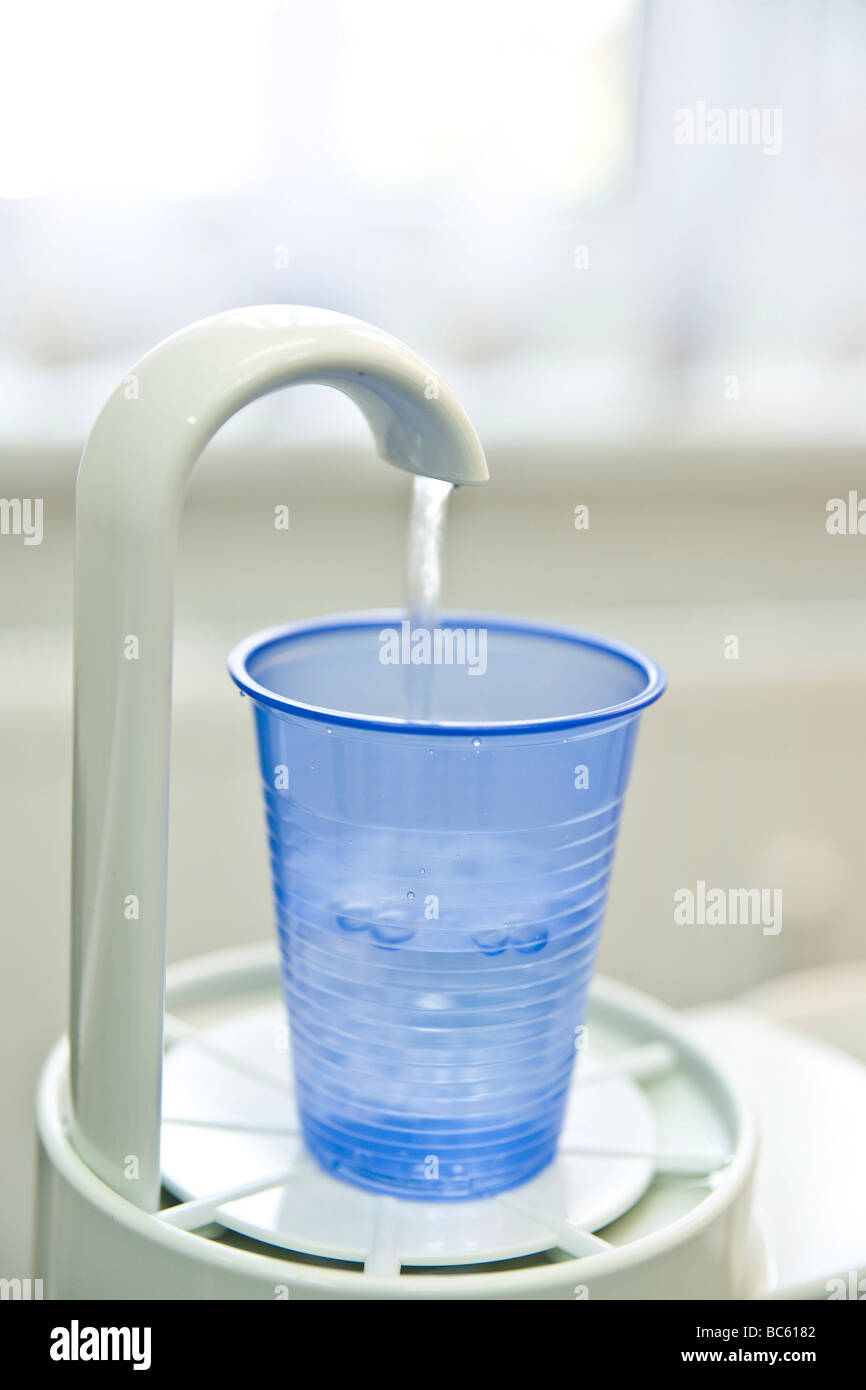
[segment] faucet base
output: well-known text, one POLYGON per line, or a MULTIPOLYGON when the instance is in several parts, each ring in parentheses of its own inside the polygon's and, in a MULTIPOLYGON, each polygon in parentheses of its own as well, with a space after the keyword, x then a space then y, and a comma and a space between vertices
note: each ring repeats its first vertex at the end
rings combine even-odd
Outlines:
POLYGON ((563 1156, 538 1179, 499 1197, 473 1202, 427 1204, 371 1195, 321 1173, 287 1129, 285 1026, 274 950, 257 946, 188 962, 169 972, 163 1180, 182 1191, 179 1169, 195 1152, 210 1168, 193 1179, 201 1194, 180 1202, 165 1191, 160 1212, 147 1213, 100 1181, 75 1152, 68 1137, 67 1051, 59 1043, 43 1072, 38 1105, 41 1152, 37 1268, 47 1298, 198 1299, 540 1299, 680 1297, 706 1299, 758 1296, 767 1286, 751 1216, 750 1192, 756 1140, 750 1121, 724 1079, 666 1009, 609 981, 596 981, 590 1015, 591 1049, 581 1060, 587 1131, 571 1131, 578 1145, 595 1152, 563 1156), (675 1133, 684 1153, 659 1148, 655 1133, 675 1133), (310 1191, 326 1194, 324 1215, 310 1191), (670 1175, 660 1184, 649 1181, 661 1168, 670 1175), (718 1152, 706 1151, 710 1134, 716 1135, 718 1152), (203 1084, 198 1092, 188 1089, 193 1075, 203 1084))

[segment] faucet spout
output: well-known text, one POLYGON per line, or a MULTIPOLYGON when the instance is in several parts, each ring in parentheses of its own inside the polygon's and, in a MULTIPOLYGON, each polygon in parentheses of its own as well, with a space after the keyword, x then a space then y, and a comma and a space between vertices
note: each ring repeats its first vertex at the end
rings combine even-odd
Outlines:
POLYGON ((174 560, 177 523, 186 482, 203 447, 226 420, 257 397, 291 384, 328 383, 352 398, 365 415, 382 459, 410 472, 470 486, 487 480, 486 461, 472 425, 447 386, 405 346, 374 327, 336 313, 303 307, 268 306, 236 310, 202 321, 169 338, 140 360, 108 399, 85 446, 77 479, 75 555, 75 696, 70 1053, 73 1139, 82 1158, 105 1183, 145 1210, 157 1210, 160 1184, 160 1141, 165 959, 165 888, 167 845, 174 560))

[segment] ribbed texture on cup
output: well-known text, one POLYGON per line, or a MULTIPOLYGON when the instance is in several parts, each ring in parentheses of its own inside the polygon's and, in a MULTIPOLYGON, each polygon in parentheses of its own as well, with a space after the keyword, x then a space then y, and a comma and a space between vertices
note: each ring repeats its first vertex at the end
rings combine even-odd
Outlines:
POLYGON ((416 654, 389 645, 402 614, 331 617, 261 634, 242 643, 230 657, 231 674, 254 708, 265 797, 284 985, 290 1015, 298 1107, 307 1145, 324 1168, 355 1184, 399 1196, 429 1200, 479 1197, 516 1186, 542 1169, 554 1155, 586 1009, 617 834, 641 710, 663 691, 663 677, 642 654, 590 635, 503 619, 454 615, 455 632, 466 637, 466 662, 454 642, 424 677, 436 721, 403 719, 413 703, 416 654), (468 661, 470 631, 475 637, 484 661, 468 661))
POLYGON ((364 1188, 425 1200, 479 1197, 512 1187, 539 1172, 554 1156, 595 960, 618 824, 620 797, 587 814, 546 826, 480 833, 372 828, 318 813, 264 784, 285 994, 290 1016, 297 1099, 306 1144, 324 1168, 364 1188))

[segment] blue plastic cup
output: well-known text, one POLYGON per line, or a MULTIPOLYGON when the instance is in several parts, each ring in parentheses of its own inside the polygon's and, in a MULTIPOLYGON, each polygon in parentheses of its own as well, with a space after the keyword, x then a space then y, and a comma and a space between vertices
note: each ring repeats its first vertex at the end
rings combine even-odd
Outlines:
POLYGON ((650 659, 625 646, 579 632, 498 618, 444 617, 441 642, 417 643, 402 614, 360 614, 310 621, 254 635, 230 654, 230 675, 254 703, 298 1109, 306 1145, 325 1170, 356 1185, 395 1196, 427 1200, 476 1198, 514 1187, 538 1173, 554 1156, 593 972, 620 816, 640 715, 664 691, 664 677, 650 659), (430 680, 431 721, 411 722, 405 718, 408 678, 430 680))

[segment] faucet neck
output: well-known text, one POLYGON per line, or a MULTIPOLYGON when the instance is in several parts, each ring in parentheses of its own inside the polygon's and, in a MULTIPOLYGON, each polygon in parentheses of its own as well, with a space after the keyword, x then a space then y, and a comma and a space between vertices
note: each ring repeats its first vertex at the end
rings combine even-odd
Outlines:
POLYGON ((82 1157, 107 1185, 148 1211, 158 1208, 165 964, 165 921, 174 567, 177 522, 183 493, 197 458, 217 429, 246 403, 284 386, 313 382, 331 385, 350 396, 366 416, 381 456, 402 469, 465 483, 483 482, 487 470, 475 432, 457 402, 426 365, 390 336, 356 320, 316 309, 275 306, 232 311, 193 325, 148 353, 121 382, 102 410, 83 452, 76 489, 75 582, 75 720, 72 894, 71 1078, 73 1138, 82 1157))

